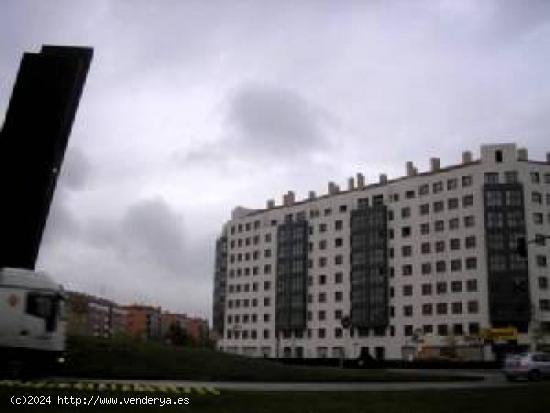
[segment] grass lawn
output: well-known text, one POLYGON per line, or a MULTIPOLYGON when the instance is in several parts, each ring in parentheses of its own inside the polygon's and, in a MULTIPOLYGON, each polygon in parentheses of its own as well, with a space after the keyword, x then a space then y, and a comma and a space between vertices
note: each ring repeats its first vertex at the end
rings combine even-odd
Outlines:
POLYGON ((145 343, 128 340, 107 340, 71 337, 68 341, 68 352, 66 365, 62 374, 68 377, 118 379, 165 379, 229 381, 336 381, 415 381, 465 380, 469 379, 437 375, 427 377, 412 373, 394 373, 381 370, 356 370, 332 368, 320 368, 289 366, 266 360, 227 354, 203 348, 174 347, 158 343, 145 343))
MULTIPOLYGON (((192 395, 178 397, 189 397, 191 404, 176 406, 109 406, 82 406, 78 408, 71 406, 60 406, 55 403, 44 406, 10 406, 8 397, 14 394, 49 394, 54 399, 57 395, 90 396, 98 393, 50 390, 33 390, 0 388, 0 412, 40 412, 87 411, 96 413, 119 412, 165 412, 176 411, 180 412, 231 413, 299 413, 357 412, 374 413, 539 413, 550 411, 550 383, 541 383, 497 389, 394 392, 302 392, 298 393, 286 392, 222 392, 220 396, 208 395, 192 395)), ((102 392, 101 395, 124 397, 159 397, 178 396, 161 393, 147 394, 102 392)))

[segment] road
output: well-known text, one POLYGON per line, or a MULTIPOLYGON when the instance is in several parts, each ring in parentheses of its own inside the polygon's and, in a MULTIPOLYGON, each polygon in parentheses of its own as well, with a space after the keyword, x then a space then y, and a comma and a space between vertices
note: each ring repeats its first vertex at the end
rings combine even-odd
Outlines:
POLYGON ((156 380, 86 380, 88 381, 159 385, 170 385, 186 387, 204 387, 222 390, 257 391, 376 391, 406 391, 460 389, 479 389, 522 385, 518 383, 508 383, 499 371, 461 370, 414 370, 415 373, 425 374, 426 376, 444 374, 454 374, 458 376, 482 376, 484 381, 458 382, 391 382, 387 383, 379 382, 325 382, 321 383, 307 382, 298 383, 280 382, 225 382, 156 380))

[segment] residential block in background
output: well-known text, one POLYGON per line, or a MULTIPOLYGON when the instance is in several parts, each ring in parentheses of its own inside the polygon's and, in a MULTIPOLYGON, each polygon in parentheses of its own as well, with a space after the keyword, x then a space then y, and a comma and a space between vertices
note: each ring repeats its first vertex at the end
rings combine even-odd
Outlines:
POLYGON ((406 175, 392 180, 382 173, 377 182, 367 183, 362 173, 349 180, 345 191, 331 181, 326 194, 318 195, 311 190, 306 199, 298 200, 290 190, 278 206, 273 199, 262 209, 235 208, 216 243, 213 308, 213 318, 218 348, 227 352, 259 357, 354 358, 367 353, 378 359, 406 359, 427 354, 443 357, 451 352, 464 359, 493 359, 506 346, 515 345, 525 348, 550 344, 544 332, 550 332, 549 246, 541 242, 528 244, 528 258, 522 257, 517 250, 518 238, 534 239, 550 233, 550 152, 544 161, 529 160, 527 150, 512 144, 482 145, 479 159, 466 150, 459 164, 442 167, 438 158, 432 158, 429 171, 419 172, 412 162, 406 162, 406 175))

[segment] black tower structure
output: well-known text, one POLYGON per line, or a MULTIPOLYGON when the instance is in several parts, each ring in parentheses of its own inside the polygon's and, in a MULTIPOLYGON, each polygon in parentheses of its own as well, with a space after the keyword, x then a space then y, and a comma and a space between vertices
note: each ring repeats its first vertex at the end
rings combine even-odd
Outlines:
POLYGON ((74 119, 93 53, 92 48, 76 47, 43 46, 40 53, 24 53, 0 135, 0 197, 2 204, 0 211, 0 267, 13 267, 34 269, 45 224, 74 119))

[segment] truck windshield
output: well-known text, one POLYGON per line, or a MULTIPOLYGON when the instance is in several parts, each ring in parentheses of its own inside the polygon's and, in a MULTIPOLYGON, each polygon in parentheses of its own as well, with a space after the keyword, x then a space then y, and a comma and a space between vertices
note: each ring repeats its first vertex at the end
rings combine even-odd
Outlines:
POLYGON ((30 292, 27 294, 26 309, 26 313, 33 316, 41 318, 45 320, 45 328, 47 332, 51 332, 55 330, 57 326, 58 317, 60 313, 62 297, 58 294, 35 292, 30 292))

